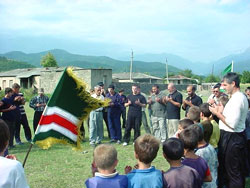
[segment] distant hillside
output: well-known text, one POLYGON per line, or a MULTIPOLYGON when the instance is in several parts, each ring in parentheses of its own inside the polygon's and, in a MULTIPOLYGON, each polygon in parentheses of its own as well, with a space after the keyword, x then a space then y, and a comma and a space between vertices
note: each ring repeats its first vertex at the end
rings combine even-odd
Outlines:
POLYGON ((0 72, 16 69, 23 68, 32 68, 36 66, 29 64, 25 62, 22 62, 8 59, 5 57, 1 57, 0 55, 0 72))
POLYGON ((233 59, 234 63, 234 71, 242 73, 245 70, 250 71, 250 48, 248 48, 245 52, 224 57, 216 61, 208 63, 198 62, 193 62, 189 60, 176 55, 167 53, 155 54, 137 54, 135 57, 136 60, 145 61, 153 61, 166 63, 166 57, 168 60, 168 64, 183 69, 191 69, 193 73, 200 75, 206 75, 211 74, 213 65, 214 63, 214 73, 218 75, 232 62, 233 59))
POLYGON ((234 63, 234 72, 238 72, 242 73, 244 71, 250 71, 250 47, 243 52, 243 53, 231 55, 225 57, 218 60, 219 61, 212 62, 214 65, 215 74, 220 74, 222 70, 224 70, 232 61, 233 59, 234 63))
MULTIPOLYGON (((33 53, 27 54, 22 52, 16 51, 10 52, 0 55, 8 58, 15 59, 15 60, 28 62, 33 65, 39 67, 41 58, 49 52, 51 52, 55 57, 60 67, 61 66, 76 66, 84 68, 109 68, 113 69, 113 72, 128 72, 130 65, 130 61, 123 61, 117 60, 104 56, 88 56, 82 55, 72 54, 64 50, 54 49, 56 50, 51 50, 38 53, 33 53)), ((162 63, 156 62, 152 62, 134 61, 133 66, 133 72, 137 72, 148 73, 160 77, 166 75, 166 65, 162 63)), ((169 66, 169 72, 177 73, 182 70, 173 66, 169 66)))

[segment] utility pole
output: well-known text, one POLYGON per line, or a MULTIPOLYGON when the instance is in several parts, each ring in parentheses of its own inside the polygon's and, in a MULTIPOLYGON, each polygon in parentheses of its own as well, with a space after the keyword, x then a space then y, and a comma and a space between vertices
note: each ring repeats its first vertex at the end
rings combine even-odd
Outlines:
POLYGON ((168 61, 166 57, 166 72, 167 84, 169 83, 168 72, 168 61))
POLYGON ((131 53, 131 57, 130 70, 130 82, 132 82, 132 73, 133 59, 133 49, 131 53))
POLYGON ((213 76, 214 72, 214 65, 213 63, 212 69, 212 73, 211 73, 213 76))

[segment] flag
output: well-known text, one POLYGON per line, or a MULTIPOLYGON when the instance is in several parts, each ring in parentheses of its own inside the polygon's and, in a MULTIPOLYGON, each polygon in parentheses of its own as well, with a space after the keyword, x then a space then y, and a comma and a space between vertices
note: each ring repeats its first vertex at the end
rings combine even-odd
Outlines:
POLYGON ((86 90, 86 84, 74 74, 72 68, 66 68, 63 73, 48 103, 43 113, 38 125, 33 142, 39 146, 44 149, 48 149, 54 144, 59 143, 72 145, 75 149, 80 149, 80 143, 81 139, 80 132, 80 127, 83 120, 87 117, 91 110, 107 105, 109 101, 101 101, 92 97, 86 90))
POLYGON ((222 76, 223 76, 229 72, 232 72, 233 62, 229 65, 221 72, 222 76))

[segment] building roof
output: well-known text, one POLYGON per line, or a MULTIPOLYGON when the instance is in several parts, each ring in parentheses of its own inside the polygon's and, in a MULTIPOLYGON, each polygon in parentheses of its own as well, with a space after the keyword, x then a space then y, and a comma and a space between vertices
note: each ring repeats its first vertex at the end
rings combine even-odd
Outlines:
MULTIPOLYGON (((133 71, 132 76, 132 78, 133 80, 138 79, 151 79, 160 80, 164 80, 161 78, 149 75, 142 73, 134 73, 133 71)), ((130 73, 128 72, 125 72, 121 73, 113 73, 112 77, 113 79, 128 80, 130 79, 130 73)))
MULTIPOLYGON (((44 68, 45 67, 41 68, 34 68, 16 69, 4 72, 0 72, 0 77, 13 77, 24 78, 28 78, 32 76, 37 76, 41 75, 41 72, 52 72, 50 71, 60 72, 64 71, 65 67, 48 67, 44 68)), ((86 69, 78 67, 73 67, 73 70, 88 70, 90 69, 86 69)))
POLYGON ((169 77, 169 80, 185 80, 183 79, 188 80, 196 80, 191 78, 190 78, 180 75, 177 75, 169 77))

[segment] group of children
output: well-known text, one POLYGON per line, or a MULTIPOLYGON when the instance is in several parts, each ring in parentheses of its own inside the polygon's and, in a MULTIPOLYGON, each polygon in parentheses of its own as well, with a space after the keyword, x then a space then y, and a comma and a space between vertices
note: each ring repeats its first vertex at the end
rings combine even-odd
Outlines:
POLYGON ((165 172, 156 169, 151 164, 156 157, 160 146, 160 141, 152 135, 147 134, 137 138, 134 145, 134 151, 137 164, 133 169, 129 165, 125 169, 126 175, 119 175, 115 168, 118 162, 116 149, 112 145, 104 144, 95 148, 94 153, 94 164, 97 168, 93 178, 89 178, 85 183, 88 188, 122 187, 130 187, 137 188, 141 187, 145 188, 176 187, 194 188, 203 187, 217 187, 217 172, 218 164, 217 153, 216 151, 219 138, 219 129, 218 124, 211 119, 211 114, 208 103, 204 103, 199 107, 194 106, 190 108, 186 118, 179 121, 179 129, 173 137, 166 140, 162 145, 163 153, 164 157, 170 165, 170 169, 165 172))

